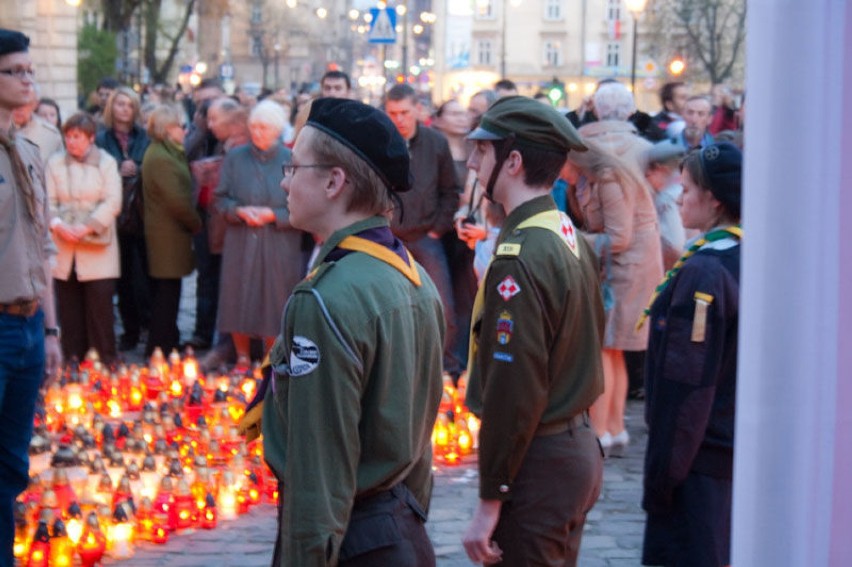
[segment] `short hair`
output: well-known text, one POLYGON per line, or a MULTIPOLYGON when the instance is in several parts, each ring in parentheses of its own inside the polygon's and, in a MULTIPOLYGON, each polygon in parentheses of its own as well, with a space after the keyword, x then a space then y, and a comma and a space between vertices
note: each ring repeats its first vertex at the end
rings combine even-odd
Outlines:
POLYGON ((158 142, 164 142, 168 137, 168 130, 172 125, 181 125, 181 115, 172 105, 162 104, 152 111, 148 119, 147 128, 148 134, 151 139, 158 142))
POLYGON ((494 90, 488 89, 484 89, 472 94, 471 99, 481 95, 486 101, 489 108, 498 98, 494 90))
POLYGON ((680 81, 675 81, 673 82, 668 82, 663 85, 659 92, 661 103, 664 109, 666 108, 666 102, 674 102, 674 94, 675 90, 681 87, 685 87, 685 83, 680 81))
POLYGON ((351 82, 350 78, 348 74, 342 71, 338 70, 328 70, 322 77, 320 81, 320 85, 322 85, 326 79, 344 79, 347 90, 351 89, 351 82))
POLYGON ((444 113, 449 105, 454 103, 459 105, 461 108, 461 104, 457 98, 450 98, 445 101, 436 109, 434 114, 436 118, 440 118, 444 113))
POLYGON ((418 101, 415 90, 408 84, 403 83, 394 85, 387 93, 386 100, 391 101, 401 101, 409 98, 415 105, 418 101))
POLYGON ((214 108, 223 112, 226 118, 229 122, 238 119, 241 112, 245 117, 245 109, 240 103, 229 97, 222 97, 213 100, 209 106, 208 111, 214 108))
POLYGON ((58 125, 62 124, 61 110, 57 102, 51 98, 43 97, 38 100, 36 107, 37 110, 39 106, 44 105, 53 107, 56 111, 57 115, 57 119, 58 125))
POLYGON ((287 121, 286 113, 281 105, 270 99, 265 99, 257 104, 251 111, 248 119, 248 123, 259 122, 270 125, 280 132, 285 128, 287 121))
POLYGON ((124 86, 120 86, 113 91, 110 95, 103 111, 103 119, 104 125, 108 128, 114 128, 113 104, 117 96, 122 95, 130 99, 133 112, 132 122, 134 122, 139 119, 141 108, 141 102, 139 96, 132 88, 124 86))
POLYGON ((121 84, 119 81, 112 77, 104 77, 99 81, 97 85, 96 90, 100 90, 101 88, 105 88, 113 90, 118 88, 121 84))
POLYGON ((599 120, 626 120, 635 112, 635 105, 632 93, 623 84, 614 81, 601 84, 593 96, 595 113, 599 120))
POLYGON ((705 102, 712 107, 712 102, 709 96, 702 94, 692 95, 688 97, 685 104, 696 101, 701 101, 705 102))
POLYGON ((512 80, 506 79, 501 79, 495 83, 494 88, 496 90, 510 90, 517 91, 517 85, 512 80))
POLYGON ((344 170, 352 188, 352 196, 346 210, 362 212, 373 215, 383 214, 391 210, 393 203, 389 189, 369 164, 348 147, 328 134, 308 124, 299 136, 308 136, 308 146, 315 157, 318 163, 329 164, 344 170))
POLYGON ((532 187, 552 186, 567 158, 567 153, 562 151, 541 149, 517 144, 514 140, 500 139, 492 142, 496 156, 504 155, 508 156, 511 151, 517 150, 522 157, 524 169, 524 183, 532 187), (512 144, 510 145, 507 152, 507 144, 512 144))
POLYGON ((217 78, 213 77, 209 77, 201 80, 194 90, 199 90, 209 88, 216 88, 224 93, 224 89, 222 83, 222 81, 217 78))
POLYGON ((66 134, 70 131, 75 129, 81 131, 90 137, 94 137, 97 131, 97 125, 93 117, 89 114, 85 112, 78 112, 71 116, 62 127, 62 133, 66 134))

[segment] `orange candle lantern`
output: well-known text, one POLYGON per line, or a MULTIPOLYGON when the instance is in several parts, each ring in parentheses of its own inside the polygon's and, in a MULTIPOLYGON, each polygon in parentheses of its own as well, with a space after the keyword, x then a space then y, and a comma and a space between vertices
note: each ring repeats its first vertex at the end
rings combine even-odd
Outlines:
POLYGON ((53 531, 50 543, 49 563, 51 567, 70 567, 73 563, 74 551, 74 547, 68 536, 65 525, 60 518, 54 522, 53 531))
POLYGON ((167 543, 169 534, 169 530, 167 525, 163 522, 159 522, 154 524, 152 534, 152 542, 156 544, 161 545, 167 543))
POLYGON ((125 503, 121 503, 116 506, 113 516, 112 523, 109 527, 109 532, 108 539, 110 546, 110 555, 115 558, 120 559, 125 559, 133 556, 133 529, 128 509, 129 505, 125 503))
POLYGON ((153 505, 154 513, 159 515, 161 514, 168 519, 169 526, 171 529, 171 519, 174 514, 174 500, 172 479, 167 476, 162 478, 159 491, 153 505))

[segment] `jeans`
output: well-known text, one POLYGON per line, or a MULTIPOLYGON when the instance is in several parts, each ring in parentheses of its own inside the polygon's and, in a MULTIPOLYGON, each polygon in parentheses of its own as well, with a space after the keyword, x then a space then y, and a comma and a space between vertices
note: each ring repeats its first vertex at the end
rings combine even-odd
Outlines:
POLYGON ((29 481, 29 466, 28 451, 33 429, 34 410, 38 391, 44 377, 45 364, 44 343, 44 315, 41 311, 29 318, 0 313, 0 567, 14 566, 13 555, 14 527, 13 514, 14 501, 18 495, 26 489, 29 481))
POLYGON ((455 306, 451 276, 448 260, 441 240, 432 238, 427 235, 417 240, 404 242, 406 246, 417 262, 421 264, 434 283, 439 294, 443 307, 446 329, 444 341, 444 371, 456 376, 462 371, 462 364, 454 351, 458 328, 455 316, 455 306))

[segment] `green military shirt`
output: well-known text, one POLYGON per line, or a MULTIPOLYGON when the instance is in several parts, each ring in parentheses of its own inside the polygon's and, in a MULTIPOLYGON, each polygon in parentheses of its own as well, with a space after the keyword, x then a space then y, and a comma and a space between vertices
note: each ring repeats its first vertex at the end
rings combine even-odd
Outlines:
POLYGON ((481 417, 479 459, 481 499, 511 499, 513 481, 521 466, 530 443, 539 426, 564 422, 587 409, 603 390, 601 349, 604 326, 604 317, 596 259, 590 247, 576 234, 569 218, 557 211, 553 199, 547 195, 525 202, 508 216, 498 238, 495 254, 482 283, 477 301, 482 310, 474 315, 471 333, 473 350, 467 399, 468 406, 481 417), (545 217, 556 223, 554 227, 530 226, 545 217))
POLYGON ((396 254, 377 244, 393 258, 354 251, 333 262, 326 257, 347 238, 367 229, 388 226, 385 218, 375 217, 354 224, 332 235, 325 243, 310 275, 296 287, 285 309, 282 332, 272 350, 271 361, 277 370, 265 401, 262 425, 266 458, 283 485, 280 525, 282 565, 294 566, 335 565, 355 498, 364 497, 403 481, 426 510, 431 492, 431 435, 442 390, 443 317, 439 294, 424 270, 409 257, 410 268, 396 254))

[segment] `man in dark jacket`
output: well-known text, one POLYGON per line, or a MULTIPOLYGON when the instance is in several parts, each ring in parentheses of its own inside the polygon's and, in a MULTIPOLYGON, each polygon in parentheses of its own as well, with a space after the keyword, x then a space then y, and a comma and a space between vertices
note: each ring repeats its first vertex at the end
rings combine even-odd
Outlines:
POLYGON ((462 369, 462 363, 454 353, 453 348, 458 327, 454 316, 455 310, 450 269, 440 236, 453 229, 453 216, 458 208, 460 188, 448 143, 441 133, 417 123, 418 102, 416 92, 407 84, 393 86, 387 94, 385 111, 407 144, 410 156, 413 187, 410 192, 399 195, 399 208, 395 211, 392 226, 394 234, 402 239, 417 261, 422 264, 438 289, 443 304, 447 330, 444 345, 444 370, 457 378, 462 369))

